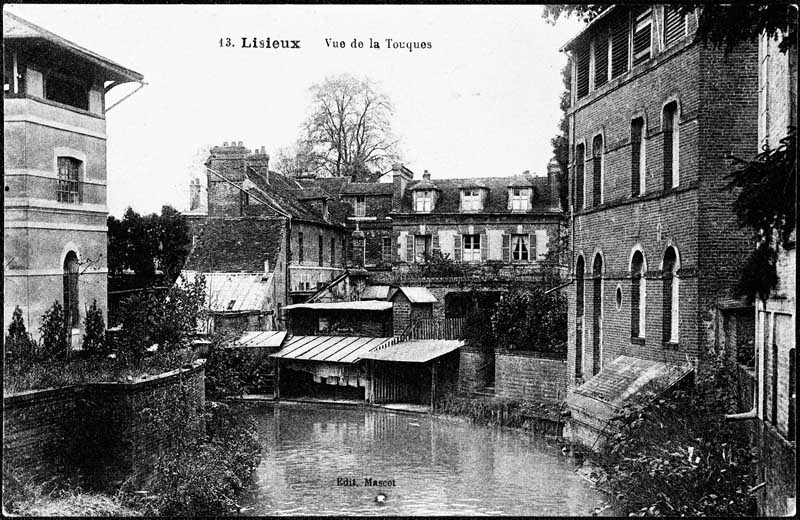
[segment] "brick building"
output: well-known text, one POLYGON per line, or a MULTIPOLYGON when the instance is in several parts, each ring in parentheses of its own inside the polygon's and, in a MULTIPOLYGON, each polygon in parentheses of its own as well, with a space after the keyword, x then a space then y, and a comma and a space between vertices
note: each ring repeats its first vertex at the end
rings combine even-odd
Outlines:
POLYGON ((726 296, 738 277, 738 270, 752 244, 746 231, 739 229, 731 204, 734 197, 724 189, 731 166, 730 156, 749 157, 757 151, 757 45, 744 43, 729 51, 694 41, 698 13, 683 15, 674 6, 651 5, 645 6, 615 6, 605 11, 562 48, 570 55, 572 67, 572 103, 569 116, 572 283, 569 289, 569 385, 574 390, 599 373, 605 381, 595 390, 616 392, 622 375, 602 372, 604 367, 621 356, 674 366, 687 363, 696 366, 713 340, 712 313, 717 299, 726 296))
POLYGON ((4 290, 4 319, 9 322, 15 306, 21 306, 28 330, 36 331, 41 315, 56 301, 62 302, 74 346, 79 344, 86 309, 95 299, 105 315, 107 302, 106 111, 105 94, 121 83, 142 82, 143 76, 5 11, 3 17, 4 59, 4 290))

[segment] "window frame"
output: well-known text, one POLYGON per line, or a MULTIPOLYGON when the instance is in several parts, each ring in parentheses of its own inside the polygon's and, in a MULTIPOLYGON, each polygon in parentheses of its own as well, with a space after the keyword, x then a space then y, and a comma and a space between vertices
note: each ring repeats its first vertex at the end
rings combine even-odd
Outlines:
POLYGON ((646 123, 643 116, 636 116, 631 121, 631 181, 632 185, 631 194, 632 197, 641 196, 646 193, 646 123), (638 129, 639 133, 638 140, 634 140, 635 135, 634 131, 637 121, 642 123, 638 129), (638 159, 635 155, 636 150, 638 153, 638 159), (638 182, 638 189, 635 188, 638 182), (638 146, 638 149, 634 148, 638 146))
POLYGON ((529 188, 525 188, 511 187, 511 211, 528 211, 531 209, 530 204, 530 200, 531 196, 529 188), (517 190, 521 193, 516 194, 517 190))
POLYGON ((354 199, 354 216, 359 217, 366 217, 366 196, 362 195, 356 195, 354 199))
POLYGON ((631 27, 631 54, 630 52, 631 66, 634 67, 645 62, 653 57, 653 11, 652 7, 647 7, 632 20, 631 27), (636 36, 643 31, 647 27, 649 36, 647 48, 636 52, 636 36))
POLYGON ((430 213, 433 209, 433 190, 416 190, 414 193, 414 208, 415 212, 424 213, 430 213))
POLYGON ((481 190, 478 188, 461 188, 461 199, 462 211, 468 212, 481 211, 483 208, 481 197, 481 190))
POLYGON ((81 192, 82 184, 81 180, 83 167, 83 161, 77 158, 70 156, 58 156, 56 161, 57 169, 56 200, 61 203, 80 204, 82 200, 81 192), (73 165, 75 170, 69 170, 69 165, 73 165), (62 163, 65 165, 62 171, 62 163), (64 175, 65 170, 69 171, 64 175))
POLYGON ((462 262, 480 262, 482 257, 480 234, 462 234, 462 262), (469 254, 466 252, 469 251, 469 254))
POLYGON ((382 237, 382 258, 385 263, 391 263, 393 260, 392 241, 392 237, 382 237))
POLYGON ((515 234, 517 233, 511 235, 510 249, 511 251, 511 261, 514 263, 527 263, 531 262, 531 255, 530 244, 531 238, 529 234, 515 234), (521 245, 524 250, 517 251, 517 245, 521 245))

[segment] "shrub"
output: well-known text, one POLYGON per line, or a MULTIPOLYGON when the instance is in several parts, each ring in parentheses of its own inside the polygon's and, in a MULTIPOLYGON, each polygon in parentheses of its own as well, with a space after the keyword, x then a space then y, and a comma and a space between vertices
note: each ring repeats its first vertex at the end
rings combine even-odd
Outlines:
POLYGON ((493 350, 496 346, 496 337, 492 321, 492 315, 491 311, 478 309, 470 311, 465 319, 462 331, 462 337, 468 346, 488 350, 493 350))
POLYGON ((61 305, 58 301, 54 301, 53 305, 48 309, 42 317, 42 324, 40 328, 41 338, 41 344, 44 357, 50 359, 65 358, 68 351, 69 345, 63 309, 61 305))
POLYGON ((35 357, 36 353, 36 344, 27 332, 25 326, 21 308, 16 306, 12 315, 12 320, 5 339, 5 363, 12 363, 16 360, 26 358, 35 357))
POLYGON ((652 515, 709 516, 747 516, 755 513, 755 500, 747 491, 753 483, 752 469, 756 464, 748 442, 747 425, 741 422, 726 422, 723 414, 736 412, 735 387, 736 383, 735 366, 721 358, 709 363, 710 368, 697 377, 696 385, 679 388, 651 403, 632 404, 616 419, 620 430, 606 445, 601 454, 593 456, 607 473, 606 486, 620 501, 624 514, 639 516, 652 515))
POLYGON ((567 305, 566 298, 558 292, 547 294, 540 288, 529 290, 515 289, 504 295, 498 304, 492 319, 493 328, 496 333, 498 347, 516 350, 531 350, 554 353, 566 353, 567 315, 567 305))
POLYGON ((83 350, 90 356, 103 356, 108 354, 108 350, 105 335, 105 327, 102 310, 97 307, 97 301, 93 300, 92 306, 88 308, 84 322, 84 327, 85 331, 82 346, 83 350))
POLYGON ((266 362, 257 360, 252 354, 245 349, 239 348, 230 348, 233 344, 233 337, 219 335, 212 338, 206 361, 206 392, 211 399, 218 399, 241 396, 246 393, 251 393, 264 387, 270 374, 270 368, 266 362))

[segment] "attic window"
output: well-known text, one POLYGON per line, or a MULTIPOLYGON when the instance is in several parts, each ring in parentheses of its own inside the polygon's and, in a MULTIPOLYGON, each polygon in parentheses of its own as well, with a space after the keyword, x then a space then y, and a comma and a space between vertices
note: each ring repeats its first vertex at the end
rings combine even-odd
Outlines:
POLYGON ((482 205, 480 191, 479 189, 462 189, 462 211, 479 211, 482 209, 482 205))
POLYGON ((511 207, 512 211, 526 211, 530 209, 530 190, 525 188, 511 188, 511 207))
POLYGON ((428 212, 432 211, 433 207, 433 192, 430 190, 423 191, 414 191, 414 208, 416 212, 428 212))
POLYGON ((45 84, 45 99, 64 104, 85 110, 89 110, 89 99, 87 87, 78 80, 61 74, 51 73, 46 77, 45 84))

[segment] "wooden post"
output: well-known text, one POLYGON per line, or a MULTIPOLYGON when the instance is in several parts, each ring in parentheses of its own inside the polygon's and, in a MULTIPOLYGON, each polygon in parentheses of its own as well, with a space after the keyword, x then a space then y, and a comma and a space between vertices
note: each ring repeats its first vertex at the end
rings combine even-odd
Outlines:
POLYGON ((274 396, 275 400, 280 400, 280 372, 281 362, 280 358, 276 358, 276 367, 274 385, 274 396))
POLYGON ((437 365, 437 361, 433 361, 431 365, 431 412, 432 414, 435 410, 436 387, 437 365))

